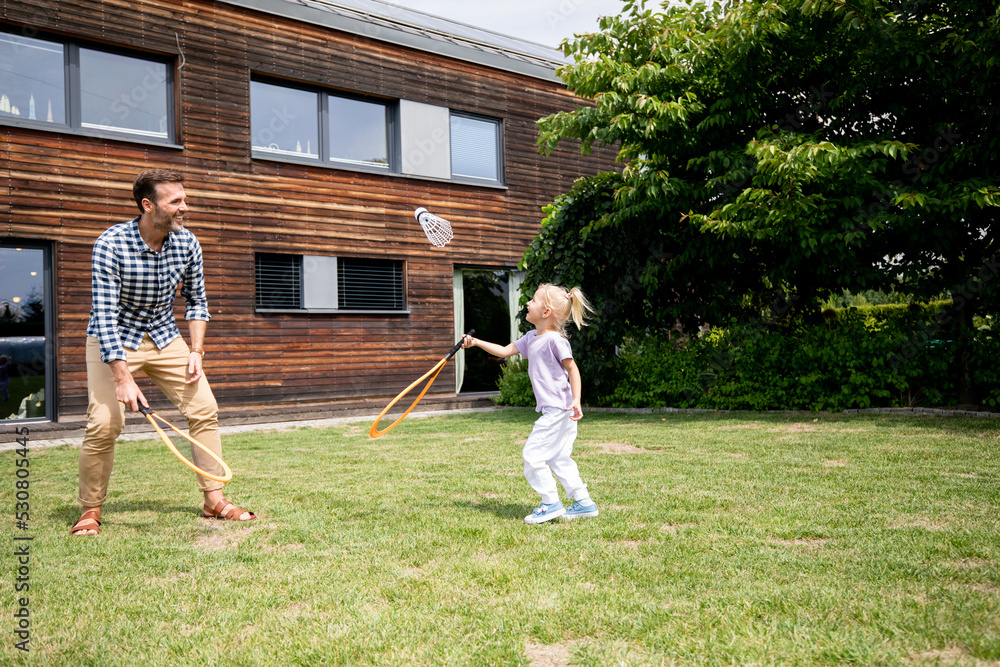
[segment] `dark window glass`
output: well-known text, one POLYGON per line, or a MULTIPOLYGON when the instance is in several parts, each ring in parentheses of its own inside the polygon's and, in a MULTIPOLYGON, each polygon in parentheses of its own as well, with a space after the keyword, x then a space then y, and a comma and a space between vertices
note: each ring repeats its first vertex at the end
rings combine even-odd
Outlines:
POLYGON ((260 254, 256 258, 256 293, 255 304, 257 308, 300 309, 302 305, 302 256, 292 255, 260 254))
POLYGON ((403 277, 403 265, 401 261, 349 258, 340 258, 338 262, 338 307, 347 310, 401 310, 405 308, 403 277))

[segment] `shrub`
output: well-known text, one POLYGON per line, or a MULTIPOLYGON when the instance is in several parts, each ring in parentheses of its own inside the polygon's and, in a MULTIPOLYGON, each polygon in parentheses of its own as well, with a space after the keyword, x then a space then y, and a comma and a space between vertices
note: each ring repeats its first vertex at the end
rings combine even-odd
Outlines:
POLYGON ((534 407, 536 403, 528 374, 527 361, 519 357, 507 359, 503 366, 502 372, 498 382, 499 395, 493 399, 497 404, 520 407, 534 407))
MULTIPOLYGON (((956 359, 957 351, 951 328, 954 319, 950 301, 925 305, 890 304, 824 311, 819 323, 743 324, 734 321, 700 336, 674 340, 664 333, 639 332, 627 337, 607 378, 614 379, 614 389, 605 395, 584 396, 585 404, 650 408, 661 407, 762 410, 838 410, 880 407, 943 406, 957 404, 956 359)), ((1000 336, 985 326, 971 340, 970 366, 972 387, 984 407, 1000 409, 1000 336)), ((500 382, 499 404, 532 406, 534 402, 524 361, 508 362, 500 382)))
MULTIPOLYGON (((623 378, 607 402, 618 407, 687 407, 762 410, 786 409, 827 410, 879 407, 954 404, 958 395, 953 371, 956 351, 945 326, 937 324, 951 319, 937 316, 948 302, 926 306, 891 305, 826 312, 820 324, 747 325, 734 322, 705 336, 681 343, 644 335, 628 339, 619 358, 623 378)), ((973 341, 973 385, 987 406, 1000 406, 999 342, 986 330, 973 341)))
POLYGON ((677 341, 650 336, 629 337, 623 347, 619 359, 622 378, 610 399, 611 405, 615 407, 693 407, 703 393, 702 383, 711 365, 706 358, 706 352, 711 349, 699 338, 677 341))

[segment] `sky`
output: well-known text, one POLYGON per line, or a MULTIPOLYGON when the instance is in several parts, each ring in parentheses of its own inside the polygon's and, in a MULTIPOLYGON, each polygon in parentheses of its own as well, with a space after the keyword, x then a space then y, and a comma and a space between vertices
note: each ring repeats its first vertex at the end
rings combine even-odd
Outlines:
POLYGON ((389 3, 534 42, 555 48, 564 39, 576 33, 598 31, 598 17, 621 14, 624 0, 425 0, 384 0, 389 3))

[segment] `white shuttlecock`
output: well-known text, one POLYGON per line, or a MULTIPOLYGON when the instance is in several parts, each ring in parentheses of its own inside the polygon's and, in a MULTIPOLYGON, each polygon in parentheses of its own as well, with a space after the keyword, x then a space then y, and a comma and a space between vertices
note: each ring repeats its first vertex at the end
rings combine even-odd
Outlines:
POLYGON ((454 237, 450 223, 446 220, 430 213, 426 208, 420 207, 415 210, 414 214, 424 231, 429 241, 436 247, 443 247, 454 237))

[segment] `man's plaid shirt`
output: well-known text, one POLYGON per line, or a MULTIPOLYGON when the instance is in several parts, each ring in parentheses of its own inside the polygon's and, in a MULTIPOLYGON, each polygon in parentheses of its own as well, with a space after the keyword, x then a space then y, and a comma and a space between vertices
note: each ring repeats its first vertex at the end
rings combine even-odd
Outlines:
POLYGON ((102 362, 127 359, 125 348, 136 350, 145 334, 149 334, 160 350, 180 334, 173 312, 173 305, 178 285, 182 284, 181 293, 186 303, 185 320, 209 320, 204 280, 202 250, 196 238, 188 229, 169 233, 160 252, 153 252, 142 239, 136 218, 130 222, 112 226, 95 241, 92 263, 92 306, 86 335, 98 338, 102 362))

